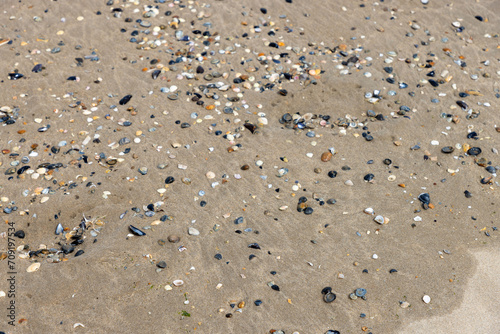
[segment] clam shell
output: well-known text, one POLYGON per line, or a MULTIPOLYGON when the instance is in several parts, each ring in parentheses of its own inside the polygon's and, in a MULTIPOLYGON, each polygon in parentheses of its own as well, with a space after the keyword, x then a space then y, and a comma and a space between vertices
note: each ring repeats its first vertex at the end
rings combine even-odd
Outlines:
POLYGON ((38 270, 40 268, 41 264, 39 263, 35 263, 31 264, 27 269, 27 272, 34 272, 38 270))
POLYGON ((384 217, 380 215, 379 215, 375 217, 374 220, 376 222, 379 224, 384 224, 384 217))

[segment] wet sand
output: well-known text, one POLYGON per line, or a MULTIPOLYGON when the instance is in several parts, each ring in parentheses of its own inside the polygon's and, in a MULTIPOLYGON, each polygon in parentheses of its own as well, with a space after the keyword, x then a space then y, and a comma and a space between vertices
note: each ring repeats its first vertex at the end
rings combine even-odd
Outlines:
POLYGON ((497 312, 500 306, 500 283, 498 279, 500 272, 500 267, 498 263, 500 252, 497 248, 491 250, 474 252, 474 257, 477 262, 477 269, 467 284, 463 298, 458 309, 446 315, 422 320, 403 327, 400 333, 458 333, 462 332, 475 333, 497 333, 500 323, 497 312))

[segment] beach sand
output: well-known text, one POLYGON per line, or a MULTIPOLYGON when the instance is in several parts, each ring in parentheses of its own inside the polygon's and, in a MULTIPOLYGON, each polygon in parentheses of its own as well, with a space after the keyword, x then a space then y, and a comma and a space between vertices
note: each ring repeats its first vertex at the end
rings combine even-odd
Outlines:
MULTIPOLYGON (((109 7, 106 0, 2 1, 0 36, 13 42, 0 46, 0 101, 7 115, 0 127, 0 178, 2 254, 15 247, 15 297, 0 297, 2 310, 16 300, 15 327, 8 324, 7 312, 1 313, 0 331, 16 333, 323 333, 333 329, 343 333, 498 333, 499 285, 498 180, 485 168, 499 166, 500 86, 500 1, 430 1, 427 7, 419 1, 222 1, 192 2, 116 1, 109 7), (70 241, 74 229, 84 241, 67 255, 60 252, 70 241), (279 122, 286 113, 314 116, 310 124, 302 118, 295 124, 279 122), (9 222, 26 235, 9 246, 9 222), (314 211, 310 216, 296 210, 302 195, 314 211), (337 300, 325 304, 321 290, 331 286, 337 300), (175 23, 196 45, 175 38, 175 23), (160 6, 156 17, 144 17, 145 5, 160 6), (427 192, 433 208, 425 209, 417 196, 427 192), (366 290, 366 300, 348 297, 359 288, 366 290), (204 87, 219 81, 232 86, 226 90, 204 87), (483 150, 477 157, 467 154, 466 145, 483 150), (381 90, 376 104, 369 103, 366 93, 375 94, 381 90), (320 157, 333 147, 335 154, 325 163, 320 157), (131 234, 130 224, 144 231, 145 237, 131 234), (375 223, 376 214, 391 220, 385 225, 375 223), (25 76, 16 81, 8 78, 16 70, 25 76), (216 71, 223 76, 207 81, 205 76, 216 71), (158 36, 143 33, 162 25, 158 36), (133 96, 125 106, 118 103, 128 93, 133 96), (38 271, 26 272, 32 263, 41 263, 38 271), (38 62, 45 67, 38 74, 31 71, 38 62), (450 155, 441 152, 447 145, 455 149, 450 155), (151 27, 140 26, 139 19, 151 22, 151 27), (66 231, 54 234, 59 222, 66 231), (203 107, 192 100, 199 93, 203 107), (466 112, 455 102, 466 101, 466 112), (177 244, 167 241, 174 236, 181 238, 177 244), (436 88, 428 82, 432 78, 440 82, 436 88), (374 174, 373 182, 364 182, 368 174, 374 174), (423 295, 431 296, 429 305, 422 301, 423 295), (176 101, 168 98, 170 93, 179 93, 176 101), (167 268, 158 268, 159 261, 166 261, 167 268), (159 47, 147 46, 159 38, 159 47), (187 234, 194 227, 200 235, 187 234), (403 105, 410 111, 397 113, 403 105), (372 207, 375 215, 363 213, 372 207), (86 230, 77 229, 83 220, 86 230)), ((7 257, 0 261, 0 290, 9 293, 7 257)))

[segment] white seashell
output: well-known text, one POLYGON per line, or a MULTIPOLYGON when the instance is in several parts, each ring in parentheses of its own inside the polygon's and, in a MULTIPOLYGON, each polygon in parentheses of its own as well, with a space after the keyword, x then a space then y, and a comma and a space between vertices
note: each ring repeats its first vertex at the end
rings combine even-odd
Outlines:
POLYGON ((364 209, 364 213, 371 215, 375 214, 374 213, 374 209, 370 207, 371 208, 368 208, 364 209))
POLYGON ((73 328, 82 327, 86 327, 81 323, 75 323, 73 326, 73 328))
POLYGON ((376 222, 379 224, 384 224, 385 219, 384 218, 383 216, 379 215, 375 217, 374 220, 376 222))
POLYGON ((209 179, 211 179, 215 178, 215 173, 214 173, 210 171, 206 173, 206 177, 209 179))
POLYGON ((392 175, 388 177, 388 181, 392 181, 391 182, 396 180, 396 176, 394 175, 392 175))
POLYGON ((40 268, 41 264, 39 263, 35 263, 31 264, 27 269, 27 272, 34 272, 38 270, 40 268))
POLYGON ((178 287, 183 285, 185 283, 181 280, 174 280, 173 283, 174 286, 178 287))
POLYGON ((426 295, 424 295, 422 299, 424 302, 425 303, 427 304, 430 303, 431 300, 430 296, 426 295))

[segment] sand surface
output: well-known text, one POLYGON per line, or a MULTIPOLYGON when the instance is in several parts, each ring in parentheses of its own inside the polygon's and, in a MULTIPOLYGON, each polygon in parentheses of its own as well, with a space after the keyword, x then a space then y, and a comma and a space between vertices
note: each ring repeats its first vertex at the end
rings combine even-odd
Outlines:
POLYGON ((498 278, 500 274, 500 267, 497 261, 500 255, 500 251, 497 249, 486 251, 478 251, 474 253, 474 257, 478 263, 476 271, 467 284, 465 292, 460 307, 449 314, 442 316, 421 320, 404 327, 400 333, 457 333, 461 332, 478 333, 493 333, 497 332, 500 325, 500 319, 498 319, 496 310, 499 308, 500 292, 500 286, 498 278))
POLYGON ((4 311, 0 318, 0 331, 11 333, 321 333, 335 330, 341 333, 498 333, 499 286, 498 265, 500 199, 498 177, 500 140, 500 1, 430 1, 426 7, 419 1, 234 1, 113 1, 2 1, 0 5, 0 45, 0 104, 3 115, 0 131, 0 210, 1 291, 9 294, 9 248, 14 255, 15 297, 0 297, 2 310, 15 299, 16 309, 14 327, 4 311), (337 300, 325 304, 321 290, 331 286, 337 300), (349 298, 356 289, 366 289, 365 300, 349 298), (430 196, 430 208, 417 199, 422 192, 430 196), (131 224, 147 234, 142 236, 132 234, 131 224), (385 216, 387 225, 374 222, 376 215, 385 216), (125 95, 133 95, 127 104, 118 103, 125 95), (482 149, 478 156, 469 154, 474 147, 482 149), (450 145, 454 151, 448 155, 441 150, 450 145), (287 112, 294 122, 281 121, 287 112), (432 299, 428 305, 421 300, 426 294, 432 299), (41 71, 31 71, 36 64, 42 64, 41 71), (54 234, 59 223, 65 231, 54 234), (145 5, 159 6, 156 13, 145 5), (372 207, 374 215, 363 212, 372 207), (314 210, 305 215, 305 206, 314 210))

